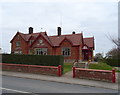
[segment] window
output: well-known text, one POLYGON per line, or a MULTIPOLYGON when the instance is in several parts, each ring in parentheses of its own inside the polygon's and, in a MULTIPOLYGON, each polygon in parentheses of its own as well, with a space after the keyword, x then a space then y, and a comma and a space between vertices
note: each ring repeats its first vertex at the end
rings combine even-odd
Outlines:
POLYGON ((17 38, 20 39, 20 36, 18 34, 17 38))
POLYGON ((14 54, 22 54, 22 51, 14 51, 14 54))
POLYGON ((36 48, 35 50, 35 54, 40 55, 47 55, 47 48, 36 48))
POLYGON ((43 42, 43 40, 39 40, 39 43, 42 44, 43 42))
POLYGON ((83 49, 88 49, 87 46, 84 46, 83 49))
POLYGON ((20 41, 18 41, 17 43, 16 41, 16 46, 20 46, 20 41))
POLYGON ((62 48, 62 55, 65 56, 70 56, 70 48, 65 47, 67 48, 62 48))

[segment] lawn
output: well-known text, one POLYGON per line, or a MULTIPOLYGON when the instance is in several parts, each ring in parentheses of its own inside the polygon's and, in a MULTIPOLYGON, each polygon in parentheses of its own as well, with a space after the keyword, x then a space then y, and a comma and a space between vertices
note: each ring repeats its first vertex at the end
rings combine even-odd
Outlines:
MULTIPOLYGON (((98 64, 94 63, 95 64, 89 64, 89 69, 93 69, 104 70, 112 70, 114 67, 111 66, 106 64, 106 63, 99 62, 98 64)), ((73 63, 64 63, 63 69, 64 67, 63 74, 64 74, 72 70, 73 63)), ((116 69, 117 72, 120 72, 120 71, 119 71, 116 69)))
POLYGON ((113 67, 110 66, 105 63, 98 62, 100 63, 96 64, 89 64, 89 69, 93 69, 104 70, 112 70, 113 67))
POLYGON ((64 68, 63 66, 64 70, 63 73, 64 75, 67 71, 68 72, 72 70, 73 63, 64 63, 64 68))

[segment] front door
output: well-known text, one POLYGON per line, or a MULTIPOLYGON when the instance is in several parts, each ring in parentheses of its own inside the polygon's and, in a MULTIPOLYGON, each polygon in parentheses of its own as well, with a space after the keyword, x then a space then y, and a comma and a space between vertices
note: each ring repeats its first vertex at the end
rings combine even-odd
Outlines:
POLYGON ((83 60, 88 60, 89 58, 88 50, 83 50, 83 60))

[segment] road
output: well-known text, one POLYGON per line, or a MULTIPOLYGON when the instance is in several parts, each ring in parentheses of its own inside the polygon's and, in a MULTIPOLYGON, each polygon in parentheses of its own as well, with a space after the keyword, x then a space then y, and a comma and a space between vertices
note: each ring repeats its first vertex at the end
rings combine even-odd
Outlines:
POLYGON ((116 93, 119 91, 115 90, 108 89, 93 87, 87 86, 77 85, 71 84, 59 83, 47 81, 37 80, 29 79, 21 78, 6 76, 2 76, 2 93, 116 93))

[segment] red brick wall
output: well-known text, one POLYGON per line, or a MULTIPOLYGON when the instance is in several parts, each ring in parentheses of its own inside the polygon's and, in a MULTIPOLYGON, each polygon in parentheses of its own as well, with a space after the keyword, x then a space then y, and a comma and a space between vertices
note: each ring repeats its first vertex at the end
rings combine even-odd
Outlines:
MULTIPOLYGON (((53 75, 58 76, 58 71, 59 73, 58 68, 59 67, 47 66, 40 66, 32 65, 28 65, 14 64, 1 63, 0 65, 2 65, 2 70, 14 71, 21 72, 31 73, 42 74, 53 75)), ((61 72, 60 73, 61 75, 61 72)))
MULTIPOLYGON (((68 40, 64 40, 60 45, 60 47, 53 47, 41 36, 39 36, 39 37, 35 43, 33 44, 31 48, 28 48, 29 43, 25 42, 21 36, 20 35, 20 40, 19 38, 18 40, 16 35, 15 37, 12 44, 11 49, 12 47, 12 51, 15 51, 16 47, 16 41, 20 41, 21 42, 21 46, 20 46, 22 49, 22 53, 25 54, 34 54, 34 47, 38 47, 39 49, 39 45, 36 44, 38 44, 40 39, 44 40, 43 41, 43 45, 44 43, 43 47, 47 47, 48 49, 48 55, 62 55, 62 48, 65 47, 69 47, 71 50, 71 55, 67 57, 64 57, 65 60, 69 60, 74 62, 76 59, 79 60, 83 60, 82 55, 82 46, 76 46, 72 46, 72 42, 71 44, 68 40)), ((92 59, 91 55, 92 57, 92 52, 90 56, 92 59)), ((34 40, 34 38, 30 38, 33 40, 34 40)), ((82 45, 82 41, 81 44, 82 45)), ((41 45, 40 46, 41 48, 41 45)))
POLYGON ((80 56, 81 52, 80 54, 80 48, 82 47, 76 46, 73 47, 69 41, 66 40, 62 43, 61 43, 60 47, 57 47, 56 50, 56 55, 61 55, 62 53, 62 48, 65 47, 69 47, 71 50, 71 55, 67 57, 64 57, 65 61, 67 59, 70 60, 68 59, 74 60, 78 59, 79 61, 81 58, 81 54, 80 56))
POLYGON ((23 54, 27 54, 28 50, 27 48, 27 44, 20 35, 18 40, 18 35, 20 34, 17 34, 13 40, 11 47, 12 52, 13 51, 16 51, 17 45, 16 47, 16 42, 19 41, 21 42, 21 45, 18 47, 22 48, 22 52, 23 54))
POLYGON ((90 79, 101 80, 106 81, 113 82, 113 76, 112 71, 104 70, 97 70, 87 69, 79 68, 75 68, 75 72, 72 73, 76 75, 73 76, 76 78, 83 78, 90 79))
POLYGON ((34 42, 34 43, 30 49, 32 49, 34 52, 34 47, 38 47, 39 48, 41 46, 48 48, 48 55, 53 55, 54 54, 53 49, 47 41, 41 36, 35 41, 37 42, 34 42), (43 42, 41 45, 39 42, 39 40, 42 40, 43 42), (37 45, 38 44, 40 45, 37 45))

